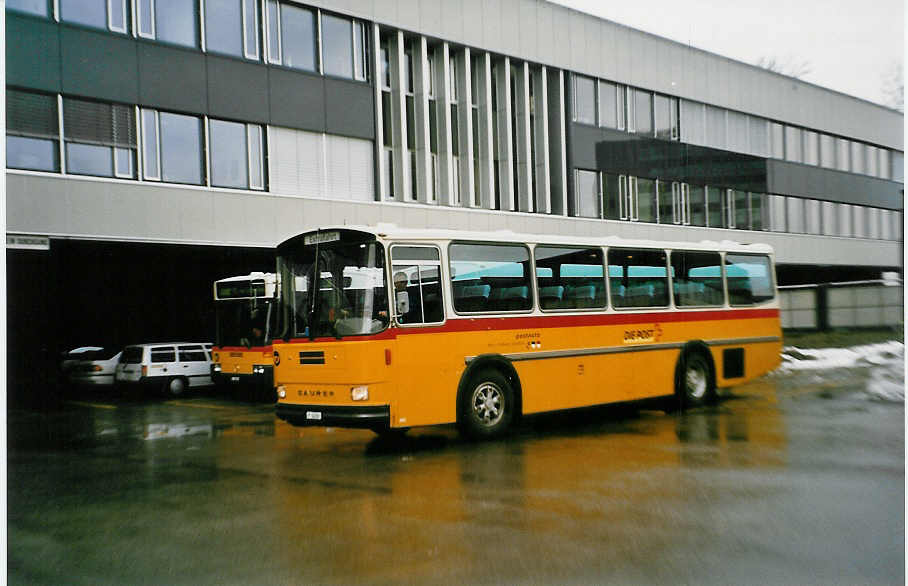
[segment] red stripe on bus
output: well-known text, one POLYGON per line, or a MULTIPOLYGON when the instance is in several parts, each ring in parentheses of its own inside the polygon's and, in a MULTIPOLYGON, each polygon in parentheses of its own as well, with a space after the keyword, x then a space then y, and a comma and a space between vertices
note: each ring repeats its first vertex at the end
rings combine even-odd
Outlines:
MULTIPOLYGON (((652 322, 661 323, 775 318, 779 318, 779 309, 743 309, 737 310, 676 311, 670 312, 587 314, 532 316, 486 317, 465 317, 450 319, 443 325, 434 327, 390 328, 376 335, 344 336, 342 341, 392 340, 398 336, 477 331, 492 331, 526 329, 545 329, 567 327, 583 327, 617 325, 652 322)), ((338 341, 335 337, 321 337, 311 340, 315 343, 338 341)), ((293 338, 288 343, 310 343, 308 338, 293 338)))

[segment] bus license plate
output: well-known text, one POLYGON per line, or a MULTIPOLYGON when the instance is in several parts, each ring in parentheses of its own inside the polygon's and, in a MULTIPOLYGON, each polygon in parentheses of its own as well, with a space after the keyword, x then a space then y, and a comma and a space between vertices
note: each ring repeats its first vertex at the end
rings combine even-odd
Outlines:
POLYGON ((320 412, 307 411, 306 416, 307 420, 321 420, 322 418, 322 413, 320 412))
POLYGON ((238 382, 240 381, 240 377, 238 376, 233 376, 229 379, 233 382, 238 382))

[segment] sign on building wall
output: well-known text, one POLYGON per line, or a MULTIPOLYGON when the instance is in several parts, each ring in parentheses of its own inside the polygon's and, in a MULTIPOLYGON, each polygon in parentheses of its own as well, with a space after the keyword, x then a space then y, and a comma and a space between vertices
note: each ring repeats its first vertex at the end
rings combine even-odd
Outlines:
POLYGON ((42 236, 26 235, 7 234, 7 249, 32 250, 37 250, 48 251, 50 248, 50 238, 42 236))

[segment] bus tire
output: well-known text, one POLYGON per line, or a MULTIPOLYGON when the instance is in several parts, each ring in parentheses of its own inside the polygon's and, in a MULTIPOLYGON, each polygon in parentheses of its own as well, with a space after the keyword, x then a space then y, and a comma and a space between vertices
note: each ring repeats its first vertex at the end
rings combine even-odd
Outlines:
POLYGON ((186 380, 181 377, 172 377, 167 382, 165 386, 165 392, 168 396, 175 397, 181 396, 185 391, 187 387, 186 380))
POLYGON ((508 430, 514 418, 516 403, 514 392, 506 376, 496 369, 485 368, 474 375, 461 390, 458 397, 458 427, 463 434, 473 439, 488 439, 501 436, 508 430))
POLYGON ((710 360, 701 350, 689 349, 682 354, 677 367, 676 382, 676 395, 682 410, 715 402, 716 397, 715 378, 710 360))

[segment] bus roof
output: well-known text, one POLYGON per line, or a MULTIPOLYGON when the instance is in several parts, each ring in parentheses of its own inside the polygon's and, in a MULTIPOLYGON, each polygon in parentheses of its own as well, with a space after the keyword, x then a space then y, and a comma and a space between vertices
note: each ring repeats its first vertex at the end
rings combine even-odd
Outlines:
MULTIPOLYGON (((357 231, 374 235, 380 240, 405 241, 456 241, 460 240, 511 243, 565 245, 658 248, 688 250, 703 250, 732 252, 773 254, 773 249, 770 245, 762 243, 742 243, 728 240, 691 242, 635 239, 629 239, 616 236, 605 236, 601 237, 524 234, 507 230, 485 231, 471 231, 444 229, 423 229, 401 228, 394 224, 380 224, 373 226, 359 225, 329 226, 307 231, 303 234, 338 230, 357 231)), ((285 242, 299 238, 295 236, 285 242)))

